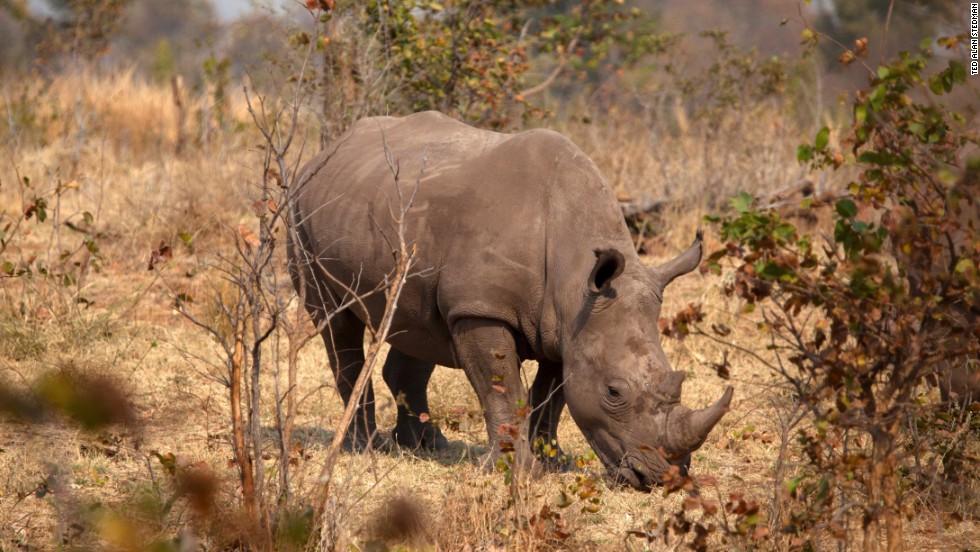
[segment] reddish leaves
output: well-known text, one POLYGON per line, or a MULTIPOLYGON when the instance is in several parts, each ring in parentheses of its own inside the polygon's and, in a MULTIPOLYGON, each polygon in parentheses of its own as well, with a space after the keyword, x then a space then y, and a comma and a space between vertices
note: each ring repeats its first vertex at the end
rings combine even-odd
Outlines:
POLYGON ((147 270, 150 271, 154 270, 159 263, 165 262, 171 260, 173 257, 173 252, 171 247, 165 242, 161 241, 159 246, 151 251, 150 257, 147 270))
POLYGON ((306 0, 306 8, 310 11, 316 11, 317 9, 321 9, 325 11, 330 11, 335 9, 335 0, 306 0))
POLYGON ((530 517, 529 524, 535 537, 540 540, 545 542, 550 545, 556 547, 561 546, 570 535, 568 528, 560 513, 556 511, 552 511, 548 505, 544 505, 538 513, 530 517))
POLYGON ((251 207, 253 211, 257 216, 261 217, 270 212, 275 213, 279 207, 272 198, 263 201, 259 200, 253 202, 251 207))
POLYGON ((662 335, 666 337, 674 337, 681 340, 689 334, 694 324, 703 321, 704 315, 699 304, 689 303, 687 307, 678 313, 671 319, 661 318, 658 322, 658 328, 662 335))
POLYGON ((237 231, 238 237, 250 248, 258 248, 261 244, 259 237, 247 227, 243 224, 238 226, 237 231))
MULTIPOLYGON (((198 516, 207 517, 211 513, 214 495, 219 484, 209 465, 204 460, 194 462, 187 458, 169 453, 162 454, 155 450, 151 453, 156 456, 162 467, 175 488, 177 497, 183 497, 187 499, 193 510, 198 516)), ((229 461, 229 468, 233 465, 234 461, 229 461)))

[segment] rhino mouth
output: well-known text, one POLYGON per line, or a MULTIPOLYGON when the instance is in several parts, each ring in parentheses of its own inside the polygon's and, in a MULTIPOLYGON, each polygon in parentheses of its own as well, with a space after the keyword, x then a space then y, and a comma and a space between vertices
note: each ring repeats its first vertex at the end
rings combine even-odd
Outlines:
MULTIPOLYGON (((662 471, 658 473, 650 468, 648 463, 637 457, 627 455, 620 464, 619 468, 609 473, 614 483, 628 486, 640 491, 647 492, 662 484, 662 471)), ((687 477, 691 457, 687 454, 682 461, 676 464, 682 477, 687 477)), ((660 462, 653 462, 657 464, 666 463, 662 458, 660 462)))
POLYGON ((627 486, 640 491, 648 492, 659 483, 659 479, 653 477, 651 470, 644 465, 639 456, 626 451, 620 446, 617 451, 613 453, 595 443, 590 443, 593 449, 606 469, 606 478, 611 486, 627 486))
POLYGON ((626 485, 642 492, 647 492, 651 491, 657 482, 652 478, 647 470, 632 464, 622 467, 618 469, 613 477, 614 483, 622 485, 626 485))

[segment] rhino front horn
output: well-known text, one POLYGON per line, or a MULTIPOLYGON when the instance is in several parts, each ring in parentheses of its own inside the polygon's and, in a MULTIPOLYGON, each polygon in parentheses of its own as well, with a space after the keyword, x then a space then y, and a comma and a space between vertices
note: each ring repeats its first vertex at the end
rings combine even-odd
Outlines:
POLYGON ((729 386, 721 398, 713 405, 704 409, 693 411, 680 405, 674 408, 682 410, 671 414, 668 426, 668 441, 672 447, 679 451, 692 452, 702 445, 713 428, 728 410, 733 396, 733 388, 729 386))

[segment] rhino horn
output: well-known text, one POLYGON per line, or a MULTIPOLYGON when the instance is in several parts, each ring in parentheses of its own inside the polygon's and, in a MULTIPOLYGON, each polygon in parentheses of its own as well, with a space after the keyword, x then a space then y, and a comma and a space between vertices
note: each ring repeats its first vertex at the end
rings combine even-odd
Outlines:
POLYGON ((667 440, 674 449, 687 453, 692 452, 702 445, 710 432, 728 410, 733 396, 733 388, 729 386, 721 398, 714 405, 700 410, 694 411, 680 405, 675 407, 678 411, 671 414, 667 429, 667 440))
POLYGON ((695 239, 690 247, 682 253, 673 259, 652 269, 655 277, 660 287, 661 297, 664 288, 677 277, 692 271, 697 267, 700 262, 702 254, 702 244, 703 232, 698 229, 695 239))
POLYGON ((670 371, 664 378, 659 387, 660 394, 665 398, 674 402, 680 401, 681 396, 682 384, 687 373, 680 371, 670 371))

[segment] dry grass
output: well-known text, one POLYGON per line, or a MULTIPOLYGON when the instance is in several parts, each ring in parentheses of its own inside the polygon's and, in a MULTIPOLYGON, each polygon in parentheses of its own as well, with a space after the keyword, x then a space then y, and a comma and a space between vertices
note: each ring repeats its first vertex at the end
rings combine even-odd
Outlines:
MULTIPOLYGON (((227 393, 201 359, 218 360, 216 345, 171 310, 168 292, 146 268, 149 251, 161 241, 177 244, 178 232, 192 233, 196 247, 217 250, 228 246, 228 232, 248 213, 247 185, 256 180, 249 133, 226 130, 212 144, 199 144, 177 159, 173 154, 177 116, 168 89, 143 84, 126 73, 101 77, 83 71, 60 82, 28 84, 40 123, 32 132, 12 128, 0 161, 0 206, 16 212, 21 200, 13 182, 24 175, 45 189, 76 179, 79 188, 63 195, 64 219, 91 210, 105 259, 102 271, 88 275, 82 292, 95 302, 89 309, 74 306, 53 287, 2 283, 0 380, 25 389, 45 373, 68 370, 112 377, 133 400, 139 422, 133 428, 86 433, 55 418, 33 426, 0 420, 0 548, 51 549, 65 545, 123 549, 126 543, 171 539, 187 531, 212 544, 237 521, 237 481, 229 442, 227 393), (163 511, 174 491, 155 453, 173 453, 180 465, 203 462, 220 480, 210 524, 195 524, 190 506, 182 498, 163 511), (14 313, 23 297, 30 298, 33 315, 18 318, 14 313), (36 307, 48 308, 52 315, 36 316, 36 307)), ((578 504, 560 511, 568 540, 549 538, 549 533, 521 530, 514 515, 539 513, 544 505, 557 511, 557 493, 583 475, 598 475, 602 468, 593 460, 574 472, 519 479, 520 486, 508 488, 501 473, 485 474, 473 462, 487 445, 478 400, 459 371, 438 369, 430 386, 432 415, 445 429, 452 448, 439 454, 399 452, 342 456, 334 479, 331 536, 341 545, 365 549, 375 546, 469 550, 549 548, 612 550, 647 547, 626 532, 676 511, 682 499, 600 486, 601 505, 597 513, 583 512, 578 504)), ((622 192, 699 198, 665 214, 664 256, 688 244, 710 203, 738 190, 765 191, 802 177, 793 153, 800 131, 775 116, 707 139, 695 130, 660 136, 617 118, 585 126, 556 121, 589 152, 622 192)), ((730 493, 744 493, 767 508, 773 496, 773 473, 780 441, 779 413, 788 401, 766 369, 754 358, 701 337, 663 343, 674 368, 688 372, 683 403, 700 406, 716 399, 730 382, 736 388, 733 407, 695 456, 693 472, 705 495, 724 503, 730 493), (732 381, 719 379, 712 366, 728 349, 732 381)), ((299 388, 302 398, 292 461, 294 490, 302 497, 312 497, 325 452, 343 409, 318 342, 301 351, 299 388)), ((721 294, 722 278, 693 274, 674 282, 665 299, 664 317, 699 301, 714 319, 733 328, 737 345, 761 350, 754 319, 721 294)), ((950 516, 929 503, 908 524, 910 549, 959 550, 980 538, 980 529, 973 520, 949 524, 950 516)), ((60 235, 40 229, 28 235, 13 255, 59 254, 52 240, 78 237, 63 226, 60 235)), ((589 448, 566 412, 560 435, 568 454, 585 457, 589 448)), ((373 384, 379 395, 379 427, 393 427, 396 407, 378 373, 373 384)), ((179 285, 193 286, 197 280, 179 274, 187 268, 185 250, 178 248, 172 271, 179 285)), ((271 437, 275 414, 269 408, 261 414, 271 437)), ((747 548, 750 542, 715 542, 712 547, 747 548)), ((233 98, 230 112, 243 121, 242 102, 233 98)), ((273 376, 267 373, 262 383, 272 394, 273 376)), ((4 102, 14 97, 6 84, 4 102)))

